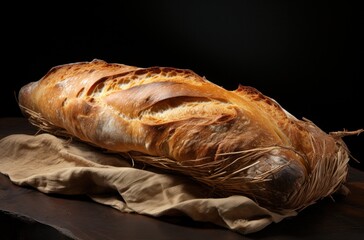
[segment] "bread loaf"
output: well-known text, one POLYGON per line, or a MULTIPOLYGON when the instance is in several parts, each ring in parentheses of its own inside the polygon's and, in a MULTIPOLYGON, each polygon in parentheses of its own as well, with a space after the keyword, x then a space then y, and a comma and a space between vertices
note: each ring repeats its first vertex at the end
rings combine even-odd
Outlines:
POLYGON ((135 161, 142 162, 191 177, 210 187, 217 196, 227 196, 236 194, 248 196, 263 206, 276 211, 287 210, 299 210, 334 192, 345 182, 348 170, 349 152, 341 137, 359 132, 340 132, 328 135, 310 121, 297 119, 281 107, 277 102, 251 87, 240 85, 236 91, 229 91, 188 70, 165 67, 142 68, 107 62, 96 59, 90 62, 78 62, 53 67, 45 76, 38 81, 29 83, 21 88, 18 96, 19 106, 32 123, 42 130, 58 135, 68 135, 101 148, 128 155, 135 161))

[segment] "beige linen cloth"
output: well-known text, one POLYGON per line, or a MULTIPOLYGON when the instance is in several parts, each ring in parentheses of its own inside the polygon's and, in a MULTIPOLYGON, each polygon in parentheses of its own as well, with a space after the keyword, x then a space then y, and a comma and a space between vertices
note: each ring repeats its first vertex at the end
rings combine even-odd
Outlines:
POLYGON ((237 232, 243 234, 257 232, 272 223, 276 223, 289 216, 295 216, 297 212, 290 212, 282 214, 277 214, 259 206, 252 200, 243 196, 233 196, 225 198, 213 198, 209 196, 206 188, 188 178, 180 175, 169 173, 153 168, 138 168, 132 165, 131 161, 122 157, 118 154, 107 153, 84 143, 61 138, 45 133, 37 135, 13 134, 0 140, 0 172, 8 176, 13 183, 22 186, 30 186, 42 192, 72 195, 77 194, 85 194, 98 203, 108 205, 123 212, 142 214, 152 216, 187 216, 196 221, 209 222, 237 232))

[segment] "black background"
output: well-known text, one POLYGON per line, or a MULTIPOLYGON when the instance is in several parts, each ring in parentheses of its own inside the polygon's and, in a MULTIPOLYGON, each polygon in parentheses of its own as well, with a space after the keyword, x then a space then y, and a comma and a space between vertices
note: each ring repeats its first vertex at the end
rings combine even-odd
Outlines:
MULTIPOLYGON (((20 87, 28 82, 39 80, 52 66, 79 61, 89 61, 95 58, 107 61, 142 67, 159 66, 167 66, 190 69, 219 85, 231 90, 235 89, 239 84, 253 86, 266 95, 275 99, 288 111, 299 118, 308 118, 326 132, 348 129, 353 130, 364 128, 363 106, 361 81, 364 79, 362 57, 363 10, 357 1, 186 1, 145 1, 87 2, 77 8, 76 2, 59 2, 52 5, 29 3, 9 3, 7 7, 2 7, 1 23, 2 27, 2 72, 0 100, 2 104, 1 117, 17 117, 21 115, 16 102, 16 94, 20 87)), ((357 136, 351 136, 344 139, 355 158, 364 163, 364 134, 357 136)), ((351 163, 359 167, 363 166, 352 161, 351 163)))

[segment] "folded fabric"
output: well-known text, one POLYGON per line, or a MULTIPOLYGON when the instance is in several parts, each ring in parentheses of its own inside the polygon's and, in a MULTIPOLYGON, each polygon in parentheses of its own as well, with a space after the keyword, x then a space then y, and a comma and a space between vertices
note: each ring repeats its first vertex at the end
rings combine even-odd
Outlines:
POLYGON ((162 216, 187 216, 196 221, 209 222, 243 234, 256 232, 264 228, 273 222, 277 223, 287 217, 298 214, 294 211, 282 213, 275 213, 263 208, 251 199, 239 195, 223 198, 211 197, 211 190, 186 176, 170 173, 151 167, 146 166, 142 168, 136 167, 130 159, 124 158, 119 154, 104 152, 102 150, 74 140, 60 138, 46 133, 36 135, 14 134, 0 140, 0 172, 8 176, 12 182, 18 185, 32 187, 44 193, 53 193, 69 195, 75 195, 82 194, 87 195, 93 200, 101 204, 108 205, 123 212, 136 213, 155 217, 162 216))

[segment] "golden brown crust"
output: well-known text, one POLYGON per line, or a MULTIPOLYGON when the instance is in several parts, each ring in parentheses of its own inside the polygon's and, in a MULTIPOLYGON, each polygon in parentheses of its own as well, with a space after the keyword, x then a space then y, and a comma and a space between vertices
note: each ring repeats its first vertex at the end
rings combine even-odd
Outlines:
MULTIPOLYGON (((112 64, 99 60, 89 62, 75 63, 52 68, 41 80, 24 86, 19 93, 19 103, 25 114, 34 112, 53 125, 82 140, 112 151, 134 153, 136 158, 156 166, 168 168, 190 175, 203 182, 212 186, 224 194, 245 194, 254 198, 262 204, 278 209, 296 209, 305 206, 330 193, 346 178, 345 168, 339 178, 318 193, 311 189, 317 187, 309 180, 320 162, 337 160, 344 168, 348 160, 348 153, 342 149, 343 143, 322 131, 311 122, 298 120, 281 107, 278 103, 251 87, 241 86, 235 91, 229 91, 208 81, 189 70, 162 67, 140 68, 119 64, 112 64), (301 188, 314 193, 308 199, 296 200, 303 195, 301 188), (151 161, 149 156, 161 157, 158 161, 151 161), (338 158, 338 151, 342 156, 338 158)), ((332 181, 333 169, 326 180, 332 181)))

